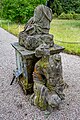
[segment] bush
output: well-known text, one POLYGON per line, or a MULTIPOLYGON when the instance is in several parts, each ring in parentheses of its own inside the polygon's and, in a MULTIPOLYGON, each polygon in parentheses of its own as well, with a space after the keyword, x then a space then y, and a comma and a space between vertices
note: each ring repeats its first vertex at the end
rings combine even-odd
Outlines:
POLYGON ((57 13, 54 13, 52 16, 53 19, 58 17, 57 13))
POLYGON ((66 13, 68 14, 63 13, 62 12, 60 16, 57 17, 60 19, 71 19, 80 20, 80 14, 78 14, 74 12, 70 13, 66 13))
POLYGON ((73 14, 70 13, 66 14, 63 12, 63 14, 62 12, 60 16, 57 17, 60 19, 73 19, 73 14))
POLYGON ((66 19, 66 15, 64 12, 62 13, 57 17, 60 19, 66 19))
POLYGON ((66 19, 73 19, 73 14, 69 13, 67 14, 66 15, 66 19))
POLYGON ((57 15, 59 15, 63 12, 62 3, 61 4, 60 0, 54 0, 53 4, 52 2, 51 4, 51 8, 53 12, 53 13, 57 13, 57 15))
POLYGON ((70 11, 67 13, 71 14, 75 14, 75 11, 70 11))
POLYGON ((73 18, 77 20, 80 20, 80 14, 75 14, 77 13, 73 14, 73 18))
POLYGON ((0 3, 0 13, 2 18, 8 19, 12 21, 24 23, 28 21, 31 16, 33 16, 33 13, 36 6, 42 3, 43 4, 44 4, 46 0, 2 0, 0 3))
POLYGON ((80 0, 60 0, 62 3, 62 7, 64 12, 67 13, 70 11, 73 11, 77 13, 80 13, 80 0))

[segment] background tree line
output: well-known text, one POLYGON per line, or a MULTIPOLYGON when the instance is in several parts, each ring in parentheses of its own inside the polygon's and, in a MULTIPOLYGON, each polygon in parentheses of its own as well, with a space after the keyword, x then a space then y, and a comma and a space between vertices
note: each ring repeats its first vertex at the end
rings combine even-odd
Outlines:
POLYGON ((0 14, 2 18, 8 19, 12 21, 24 23, 33 15, 33 12, 36 6, 40 4, 45 4, 45 1, 47 0, 1 0, 0 14))
MULTIPOLYGON (((36 6, 40 4, 45 4, 46 2, 46 0, 1 0, 0 3, 0 17, 11 20, 12 21, 24 23, 27 22, 28 19, 32 16, 33 16, 33 13, 36 6)), ((50 6, 52 9, 53 13, 57 13, 55 14, 59 15, 64 12, 65 13, 75 12, 76 13, 80 13, 80 0, 54 0, 54 2, 50 4, 50 6)))

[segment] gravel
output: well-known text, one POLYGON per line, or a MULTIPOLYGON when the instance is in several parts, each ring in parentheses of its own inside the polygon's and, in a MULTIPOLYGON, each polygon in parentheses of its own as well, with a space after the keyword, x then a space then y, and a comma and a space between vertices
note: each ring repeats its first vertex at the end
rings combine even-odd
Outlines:
POLYGON ((62 58, 63 72, 63 77, 69 86, 69 88, 64 91, 66 95, 66 97, 62 104, 60 105, 60 109, 58 110, 54 110, 51 114, 46 111, 40 111, 36 106, 32 106, 29 101, 29 95, 27 96, 24 95, 22 90, 18 83, 14 82, 12 86, 10 86, 10 83, 12 79, 13 75, 13 69, 14 71, 16 67, 15 60, 15 52, 10 43, 17 41, 17 38, 11 34, 0 28, 0 120, 80 120, 80 57, 74 55, 70 55, 63 53, 61 53, 62 58))

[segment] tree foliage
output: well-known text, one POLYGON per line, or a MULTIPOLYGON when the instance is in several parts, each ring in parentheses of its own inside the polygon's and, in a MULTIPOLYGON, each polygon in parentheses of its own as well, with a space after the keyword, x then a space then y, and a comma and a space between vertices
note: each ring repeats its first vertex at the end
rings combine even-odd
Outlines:
POLYGON ((36 6, 42 3, 44 4, 45 2, 45 0, 2 0, 1 3, 1 17, 8 19, 12 20, 10 21, 21 22, 22 23, 27 22, 28 19, 32 16, 33 16, 33 12, 36 6))
POLYGON ((77 13, 80 13, 80 0, 60 0, 62 3, 63 10, 66 14, 67 13, 71 11, 73 11, 77 13))
POLYGON ((80 13, 80 0, 54 0, 53 4, 51 4, 51 7, 53 11, 53 13, 57 13, 57 15, 60 15, 62 12, 69 13, 73 11, 76 13, 80 13))
POLYGON ((57 15, 61 14, 63 12, 62 3, 61 4, 60 0, 54 0, 53 4, 51 6, 53 13, 57 13, 57 15))
MULTIPOLYGON (((28 19, 32 16, 33 16, 33 13, 36 6, 40 4, 45 4, 47 0, 0 0, 0 14, 2 18, 8 19, 12 21, 24 23, 27 22, 28 19)), ((59 16, 60 14, 64 12, 65 13, 70 13, 74 12, 76 13, 80 13, 80 0, 52 0, 55 2, 49 4, 51 4, 50 6, 52 9, 53 13, 55 13, 59 16)))

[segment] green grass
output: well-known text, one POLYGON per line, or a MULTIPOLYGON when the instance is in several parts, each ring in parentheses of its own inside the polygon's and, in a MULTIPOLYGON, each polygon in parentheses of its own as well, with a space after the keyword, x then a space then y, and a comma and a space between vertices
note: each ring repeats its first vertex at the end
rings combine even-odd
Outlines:
POLYGON ((18 37, 20 30, 21 32, 24 28, 24 25, 21 25, 20 23, 20 25, 16 23, 12 23, 9 21, 4 20, 0 20, 0 27, 1 27, 11 33, 18 37))
POLYGON ((19 25, 15 23, 14 24, 10 24, 8 28, 8 25, 4 24, 3 27, 5 29, 11 33, 18 37, 19 32, 23 30, 24 26, 25 25, 19 25))
POLYGON ((80 20, 52 20, 51 25, 50 33, 54 35, 54 40, 56 44, 60 45, 65 47, 65 51, 69 53, 74 54, 80 55, 80 44, 69 44, 70 41, 71 42, 80 42, 80 20), (55 41, 58 40, 64 42, 68 42, 68 43, 63 43, 55 41))
MULTIPOLYGON (((68 53, 80 55, 80 44, 73 44, 65 43, 57 42, 56 40, 62 41, 65 42, 80 42, 80 20, 60 20, 54 19, 56 20, 52 20, 51 25, 50 33, 54 35, 54 42, 57 44, 65 47, 65 51, 68 53)), ((18 36, 19 32, 23 30, 24 26, 25 25, 20 25, 20 26, 19 28, 18 24, 13 23, 12 25, 11 22, 9 26, 5 21, 2 25, 2 27, 11 33, 17 36, 18 36)))

